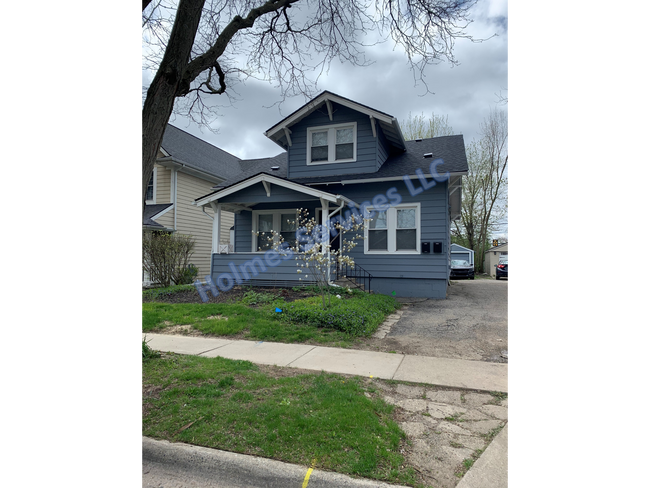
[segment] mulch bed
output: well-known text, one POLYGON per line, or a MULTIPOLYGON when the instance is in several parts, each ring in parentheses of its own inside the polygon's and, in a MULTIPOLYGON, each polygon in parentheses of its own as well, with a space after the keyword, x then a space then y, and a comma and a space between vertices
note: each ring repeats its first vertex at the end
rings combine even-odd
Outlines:
POLYGON ((313 292, 301 291, 295 291, 290 288, 250 287, 235 286, 229 292, 220 292, 218 296, 214 297, 208 290, 207 294, 210 301, 204 302, 196 289, 188 290, 165 295, 160 295, 154 298, 149 298, 143 297, 143 302, 185 303, 229 303, 240 302, 246 292, 253 291, 257 293, 268 293, 279 296, 284 298, 286 302, 290 302, 311 296, 315 296, 313 292))

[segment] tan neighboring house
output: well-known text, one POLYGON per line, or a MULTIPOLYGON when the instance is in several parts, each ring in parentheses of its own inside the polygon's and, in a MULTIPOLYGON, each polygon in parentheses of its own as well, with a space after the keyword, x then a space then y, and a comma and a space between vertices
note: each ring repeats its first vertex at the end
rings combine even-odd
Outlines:
POLYGON ((485 272, 489 274, 493 277, 496 277, 496 267, 499 263, 499 259, 503 256, 508 256, 508 243, 505 243, 491 248, 485 252, 484 267, 485 272))
MULTIPOLYGON (((143 229, 178 233, 192 235, 196 241, 194 253, 189 261, 199 269, 199 279, 210 274, 210 261, 212 253, 212 225, 213 213, 211 209, 200 208, 192 204, 196 198, 211 192, 214 186, 226 180, 234 178, 241 173, 240 159, 188 133, 168 124, 149 185, 143 221, 143 229)), ((230 245, 230 231, 234 224, 234 213, 221 211, 221 220, 220 245, 226 246, 230 245)), ((143 284, 150 284, 147 276, 143 274, 143 284)))

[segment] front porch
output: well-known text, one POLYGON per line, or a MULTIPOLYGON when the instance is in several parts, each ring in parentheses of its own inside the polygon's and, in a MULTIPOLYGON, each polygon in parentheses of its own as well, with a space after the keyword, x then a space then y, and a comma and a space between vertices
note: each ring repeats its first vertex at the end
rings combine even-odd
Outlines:
MULTIPOLYGON (((316 282, 315 277, 303 267, 299 274, 297 264, 304 264, 303 260, 296 255, 284 256, 271 249, 279 243, 279 236, 293 248, 296 243, 296 237, 300 219, 305 216, 328 228, 330 220, 348 205, 358 206, 345 197, 318 190, 263 173, 198 199, 195 203, 204 209, 213 208, 213 242, 210 274, 213 282, 222 290, 238 285, 289 287, 311 285, 316 282), (221 228, 219 224, 222 209, 235 213, 235 222, 229 245, 219 245, 221 228)), ((340 239, 338 235, 329 241, 335 250, 338 246, 340 239)), ((336 267, 332 266, 329 282, 336 279, 336 267)), ((329 233, 324 233, 323 240, 330 239, 329 233)))

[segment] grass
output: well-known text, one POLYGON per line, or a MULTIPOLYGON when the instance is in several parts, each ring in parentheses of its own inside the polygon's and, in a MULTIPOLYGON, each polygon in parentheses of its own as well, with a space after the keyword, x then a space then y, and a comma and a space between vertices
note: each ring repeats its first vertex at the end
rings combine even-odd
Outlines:
POLYGON ((472 457, 464 459, 460 466, 456 471, 455 474, 458 478, 462 478, 473 465, 483 452, 483 449, 477 449, 472 453, 472 457))
POLYGON ((153 299, 158 298, 164 296, 169 296, 180 292, 194 290, 195 286, 191 284, 186 285, 175 285, 167 287, 155 288, 143 290, 143 298, 153 299))
POLYGON ((142 358, 144 362, 148 361, 152 359, 160 357, 160 353, 152 349, 148 346, 148 341, 145 340, 147 339, 143 339, 142 342, 142 358))
POLYGON ((152 437, 276 459, 306 466, 314 464, 315 468, 402 484, 417 484, 414 468, 405 465, 403 456, 398 452, 406 435, 391 418, 393 407, 379 398, 367 398, 364 379, 321 373, 276 378, 261 372, 258 366, 246 361, 168 354, 142 363, 144 391, 157 392, 144 396, 143 434, 152 437))
POLYGON ((264 308, 260 309, 250 307, 243 304, 172 304, 155 302, 143 303, 143 332, 156 332, 175 325, 186 325, 190 324, 196 329, 205 334, 220 336, 230 336, 242 334, 245 339, 291 343, 312 341, 318 343, 324 343, 341 347, 348 347, 353 344, 354 338, 340 331, 299 324, 285 323, 274 318, 270 311, 264 308))
POLYGON ((286 303, 281 296, 267 292, 251 291, 246 292, 238 303, 183 303, 179 304, 156 302, 143 302, 143 332, 156 332, 175 325, 188 325, 205 334, 220 336, 238 336, 245 339, 291 343, 315 343, 346 347, 352 346, 359 337, 371 335, 389 314, 400 306, 392 297, 360 293, 347 293, 339 299, 334 296, 330 308, 322 309, 318 295, 286 303), (275 312, 278 307, 283 312, 275 312))

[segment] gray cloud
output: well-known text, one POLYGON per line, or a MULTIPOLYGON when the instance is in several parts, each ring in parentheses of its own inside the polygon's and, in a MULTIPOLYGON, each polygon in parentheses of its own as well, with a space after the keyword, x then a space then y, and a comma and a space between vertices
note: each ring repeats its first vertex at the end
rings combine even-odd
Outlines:
MULTIPOLYGON (((463 134, 467 143, 478 136, 479 125, 498 101, 498 95, 507 96, 508 65, 507 44, 507 5, 505 1, 494 0, 477 4, 468 33, 479 39, 499 34, 483 42, 474 42, 464 39, 457 40, 454 53, 460 64, 454 67, 444 62, 427 68, 425 80, 432 94, 426 94, 423 84, 414 87, 414 78, 404 54, 387 43, 369 48, 367 52, 374 63, 366 67, 357 67, 333 62, 328 73, 323 73, 318 82, 318 89, 331 91, 392 115, 401 122, 411 113, 415 115, 435 113, 448 116, 448 121, 455 131, 463 134)), ((264 137, 263 132, 306 102, 303 97, 292 97, 279 104, 281 97, 279 90, 268 83, 249 80, 246 84, 237 86, 238 100, 231 103, 227 98, 215 97, 221 114, 211 127, 219 132, 213 133, 179 116, 172 117, 171 123, 241 158, 271 157, 282 149, 264 137)))

